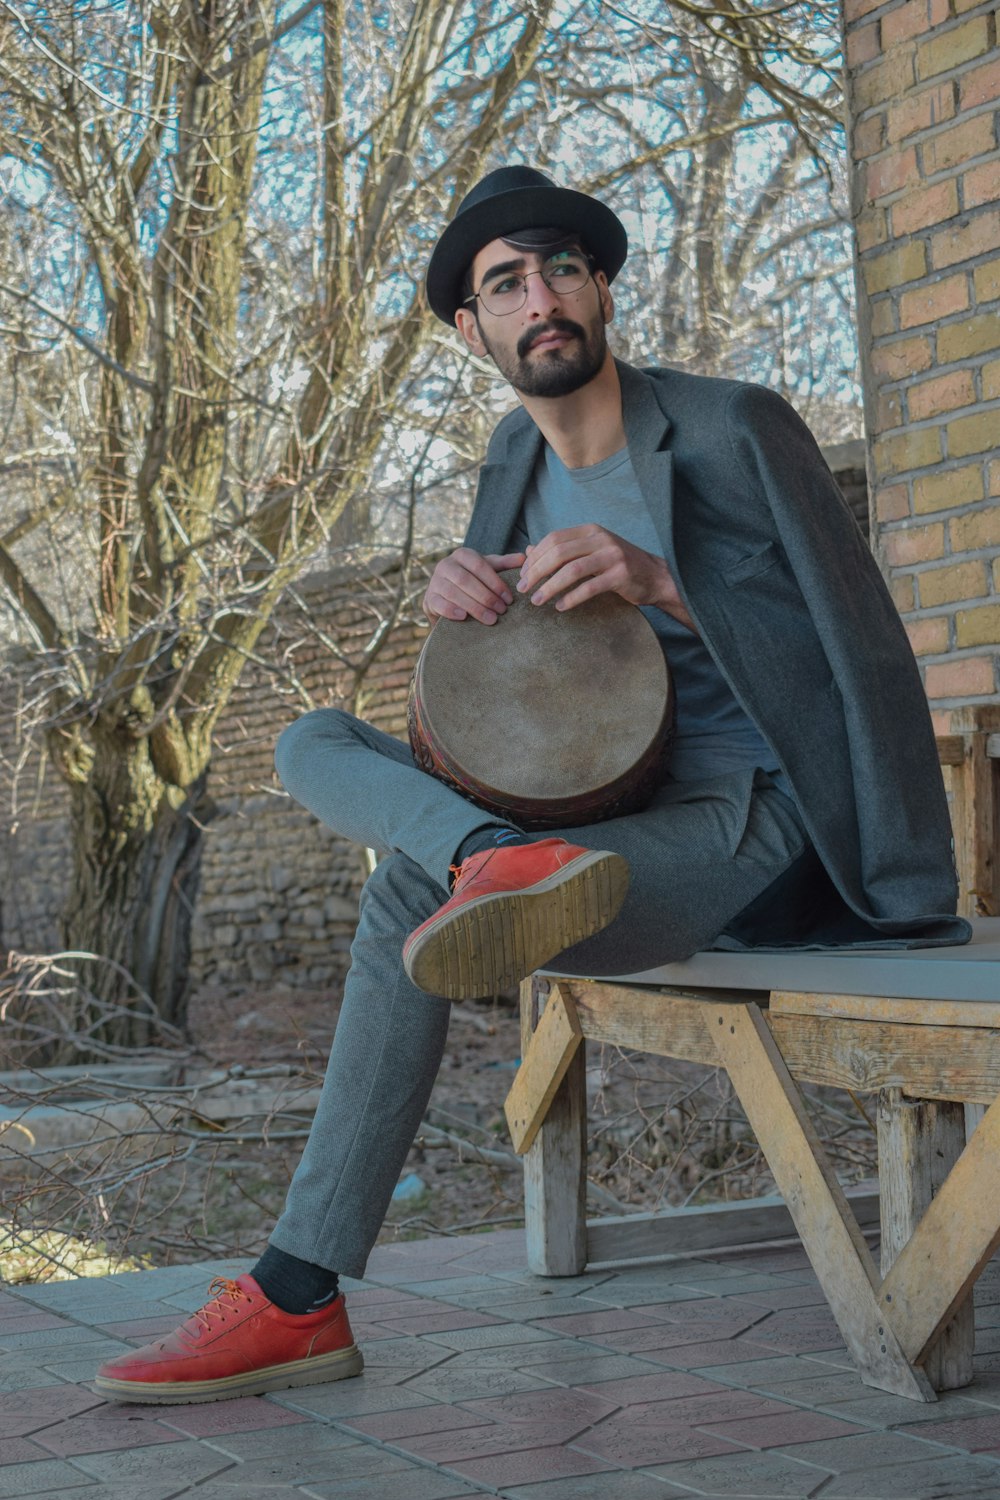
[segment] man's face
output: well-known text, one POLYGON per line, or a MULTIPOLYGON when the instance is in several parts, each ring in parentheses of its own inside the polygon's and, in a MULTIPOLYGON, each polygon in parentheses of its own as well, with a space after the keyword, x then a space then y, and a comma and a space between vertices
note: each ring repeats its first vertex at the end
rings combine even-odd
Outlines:
MULTIPOLYGON (((539 397, 567 396, 596 377, 607 357, 605 326, 613 314, 613 304, 603 271, 594 271, 590 280, 576 292, 560 293, 556 279, 551 289, 539 274, 526 276, 527 298, 517 311, 498 317, 480 299, 457 310, 456 323, 472 352, 490 356, 505 379, 522 395, 539 397)), ((472 265, 472 288, 476 291, 506 275, 540 272, 552 254, 515 248, 498 238, 479 251, 472 265)))

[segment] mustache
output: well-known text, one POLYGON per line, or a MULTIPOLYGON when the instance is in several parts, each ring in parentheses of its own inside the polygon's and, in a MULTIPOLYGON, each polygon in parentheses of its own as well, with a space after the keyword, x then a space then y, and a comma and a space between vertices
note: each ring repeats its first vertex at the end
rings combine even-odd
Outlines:
POLYGON ((541 328, 534 328, 525 333, 518 342, 517 349, 518 356, 523 358, 539 340, 554 333, 561 333, 582 338, 584 337, 584 331, 582 327, 569 319, 554 319, 541 328))

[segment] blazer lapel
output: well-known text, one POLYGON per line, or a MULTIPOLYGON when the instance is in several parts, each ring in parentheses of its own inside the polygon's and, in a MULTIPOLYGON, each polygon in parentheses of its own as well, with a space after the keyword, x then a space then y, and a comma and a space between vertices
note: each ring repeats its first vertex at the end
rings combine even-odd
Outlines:
POLYGON ((507 439, 506 448, 497 460, 485 464, 481 470, 472 514, 464 544, 483 555, 503 552, 520 510, 524 494, 532 474, 541 443, 541 435, 533 422, 527 418, 507 439))
POLYGON ((654 382, 640 371, 619 361, 617 366, 621 383, 624 422, 632 466, 668 562, 674 565, 673 528, 673 456, 665 444, 673 424, 660 406, 654 382))

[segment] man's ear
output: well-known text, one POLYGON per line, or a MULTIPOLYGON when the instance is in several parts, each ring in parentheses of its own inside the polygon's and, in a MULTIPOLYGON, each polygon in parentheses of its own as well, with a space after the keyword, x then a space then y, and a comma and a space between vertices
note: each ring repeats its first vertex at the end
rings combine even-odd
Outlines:
POLYGON ((609 287, 605 273, 598 269, 594 274, 593 278, 598 288, 603 315, 605 324, 609 324, 613 321, 615 309, 613 297, 609 287))
POLYGON ((481 336, 477 319, 468 307, 461 307, 456 310, 455 317, 456 326, 464 341, 471 352, 479 357, 485 357, 488 352, 481 336))

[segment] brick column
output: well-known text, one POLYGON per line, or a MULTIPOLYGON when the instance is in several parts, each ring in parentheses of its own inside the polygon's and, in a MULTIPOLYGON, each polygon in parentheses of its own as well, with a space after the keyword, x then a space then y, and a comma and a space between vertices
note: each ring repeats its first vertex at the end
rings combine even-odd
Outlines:
POLYGON ((845 0, 847 81, 862 369, 873 503, 873 542, 920 662, 938 730, 947 730, 951 708, 1000 698, 1000 150, 1000 65, 996 4, 964 0, 845 0))

